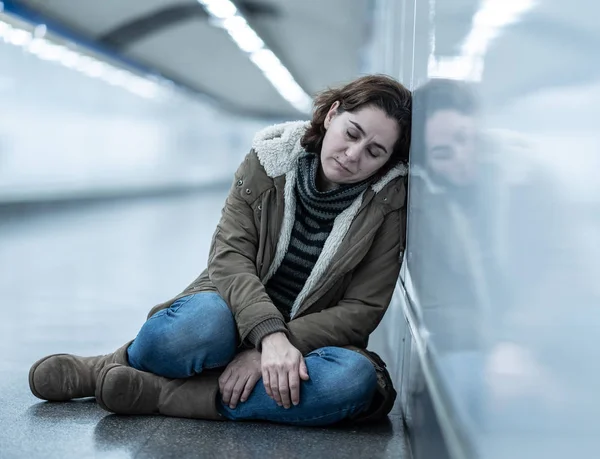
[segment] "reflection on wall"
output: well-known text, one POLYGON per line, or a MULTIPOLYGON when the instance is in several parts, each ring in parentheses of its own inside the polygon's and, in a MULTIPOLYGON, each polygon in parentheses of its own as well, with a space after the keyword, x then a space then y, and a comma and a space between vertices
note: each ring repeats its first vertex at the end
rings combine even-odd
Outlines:
POLYGON ((590 0, 577 0, 567 3, 556 0, 518 1, 380 0, 385 10, 380 40, 389 40, 373 47, 390 66, 381 69, 411 85, 414 91, 407 252, 398 290, 380 331, 389 337, 389 355, 397 345, 395 373, 401 389, 404 413, 412 430, 414 458, 442 457, 441 449, 452 457, 505 458, 534 458, 595 457, 600 447, 600 398, 596 395, 600 382, 600 367, 596 362, 600 317, 596 312, 600 299, 600 182, 598 178, 600 137, 596 126, 600 113, 600 64, 594 57, 600 38, 596 20, 598 4, 590 0), (403 335, 405 323, 396 312, 405 311, 410 327, 403 335), (407 21, 416 24, 415 30, 404 27, 407 21), (392 33, 388 21, 397 21, 392 33), (478 58, 465 61, 464 55, 478 58))
POLYGON ((491 248, 497 226, 490 223, 489 187, 497 174, 492 165, 478 168, 483 146, 478 132, 477 121, 478 109, 474 92, 465 84, 449 80, 433 80, 415 91, 413 117, 415 125, 411 161, 411 188, 408 253, 407 260, 421 313, 431 337, 440 353, 478 350, 482 344, 484 311, 490 307, 490 279, 497 271, 491 248), (489 249, 486 257, 483 253, 483 247, 489 249), (483 192, 484 185, 489 188, 483 192))
POLYGON ((596 87, 552 89, 520 99, 497 110, 487 108, 488 119, 483 123, 472 88, 460 81, 432 80, 415 91, 414 130, 408 246, 408 264, 414 289, 411 294, 417 304, 440 375, 455 410, 481 448, 482 457, 491 457, 488 449, 507 436, 529 431, 544 436, 558 430, 565 434, 563 446, 569 445, 581 431, 572 421, 591 423, 600 410, 595 391, 600 379, 600 370, 593 364, 594 330, 598 325, 593 309, 600 299, 596 278, 599 271, 596 236, 600 227, 598 213, 600 192, 594 171, 598 168, 597 138, 589 121, 595 118, 594 109, 577 104, 585 98, 590 102, 597 98, 596 87), (553 117, 547 114, 560 112, 565 116, 553 117))
POLYGON ((227 181, 249 148, 254 133, 263 123, 227 114, 209 104, 175 89, 163 92, 159 97, 145 98, 53 62, 43 60, 19 47, 0 42, 2 108, 0 112, 0 201, 33 197, 96 193, 106 190, 120 190, 227 181))

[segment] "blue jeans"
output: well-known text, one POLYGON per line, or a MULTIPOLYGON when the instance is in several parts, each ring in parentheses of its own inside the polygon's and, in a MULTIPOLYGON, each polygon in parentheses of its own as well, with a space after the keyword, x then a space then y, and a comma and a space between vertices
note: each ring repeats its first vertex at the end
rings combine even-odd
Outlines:
MULTIPOLYGON (((178 300, 169 308, 158 312, 147 321, 128 350, 129 363, 134 368, 170 378, 185 378, 200 373, 205 369, 224 367, 235 357, 237 350, 237 333, 234 318, 225 301, 216 293, 205 292, 187 296, 178 300)), ((369 407, 376 389, 377 379, 374 367, 367 358, 353 351, 336 347, 324 347, 305 355, 310 380, 301 382, 300 404, 287 409, 279 406, 267 395, 261 379, 256 385, 248 400, 232 410, 219 399, 218 408, 222 415, 230 420, 263 420, 288 424, 310 426, 321 426, 333 424, 356 414, 369 407)))

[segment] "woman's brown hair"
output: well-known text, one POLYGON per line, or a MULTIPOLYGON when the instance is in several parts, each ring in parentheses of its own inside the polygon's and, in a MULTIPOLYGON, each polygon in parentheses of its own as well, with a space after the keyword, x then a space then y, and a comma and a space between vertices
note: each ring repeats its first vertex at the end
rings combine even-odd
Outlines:
POLYGON ((301 140, 301 144, 307 152, 320 154, 326 131, 324 124, 328 111, 335 102, 339 101, 338 113, 345 112, 353 112, 367 106, 379 108, 390 118, 396 120, 399 130, 399 137, 395 144, 390 160, 385 164, 383 173, 388 171, 399 163, 408 164, 411 133, 411 117, 412 99, 411 92, 393 78, 383 75, 368 75, 357 79, 339 88, 330 88, 318 94, 315 98, 313 116, 310 124, 301 140))

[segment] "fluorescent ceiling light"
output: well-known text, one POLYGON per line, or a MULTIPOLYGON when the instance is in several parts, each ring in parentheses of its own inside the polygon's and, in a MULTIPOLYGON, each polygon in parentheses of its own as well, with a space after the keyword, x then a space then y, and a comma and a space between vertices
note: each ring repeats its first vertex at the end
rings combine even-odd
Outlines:
POLYGON ((98 78, 102 77, 105 73, 105 69, 106 65, 104 63, 97 61, 92 61, 90 64, 85 67, 82 71, 89 76, 93 77, 98 78))
POLYGON ((102 80, 111 85, 120 87, 145 98, 155 98, 166 85, 160 84, 145 77, 139 76, 133 73, 70 48, 61 44, 55 43, 45 37, 45 27, 38 27, 32 32, 12 26, 12 25, 0 20, 0 39, 7 43, 20 47, 41 59, 55 62, 80 72, 90 77, 102 80))
POLYGON ((312 99, 300 86, 289 71, 266 45, 260 37, 230 0, 196 0, 202 5, 213 20, 213 24, 224 29, 242 51, 248 54, 250 59, 263 73, 280 95, 299 111, 303 113, 311 113, 312 99))
POLYGON ((211 16, 221 19, 229 18, 235 16, 238 12, 238 11, 234 4, 229 0, 198 0, 199 2, 206 10, 211 16))
POLYGON ((52 43, 45 39, 36 39, 31 41, 27 49, 31 53, 37 56, 42 59, 46 60, 55 61, 59 61, 64 53, 62 46, 56 45, 52 43))
POLYGON ((482 0, 479 8, 472 18, 472 27, 462 45, 460 55, 449 57, 436 58, 433 49, 429 59, 428 74, 429 78, 445 78, 477 81, 481 81, 484 65, 484 58, 492 41, 501 34, 502 29, 516 22, 528 11, 536 5, 537 0, 482 0))
POLYGON ((63 54, 60 59, 60 62, 65 66, 69 68, 76 68, 80 58, 79 54, 66 48, 64 48, 64 50, 63 54))
POLYGON ((532 0, 485 0, 473 18, 473 25, 478 26, 500 28, 517 21, 521 15, 533 7, 536 1, 532 0))
POLYGON ((249 26, 244 18, 240 16, 234 16, 224 20, 222 23, 222 27, 226 30, 238 46, 241 49, 245 52, 250 53, 257 51, 264 47, 264 43, 252 28, 249 26))
POLYGON ((484 55, 492 41, 501 33, 502 29, 518 21, 521 16, 535 5, 535 0, 484 0, 479 9, 475 14, 472 21, 473 25, 462 46, 462 55, 484 55))
POLYGON ((312 101, 310 97, 302 90, 288 70, 271 50, 266 49, 262 49, 251 54, 250 58, 263 72, 268 79, 286 100, 299 110, 303 112, 310 112, 312 101))
POLYGON ((458 80, 476 80, 483 72, 483 59, 479 57, 465 56, 442 57, 437 59, 430 57, 428 64, 428 78, 444 78, 458 80))
POLYGON ((12 44, 18 46, 22 46, 28 44, 32 39, 31 34, 24 30, 14 29, 9 33, 7 37, 7 41, 12 44))

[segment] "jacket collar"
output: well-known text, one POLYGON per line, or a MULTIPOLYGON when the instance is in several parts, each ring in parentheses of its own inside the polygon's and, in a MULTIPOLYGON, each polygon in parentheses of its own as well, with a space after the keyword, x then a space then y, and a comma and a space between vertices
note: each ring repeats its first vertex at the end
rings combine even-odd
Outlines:
MULTIPOLYGON (((255 135, 252 146, 257 155, 260 162, 269 177, 274 178, 285 174, 295 167, 297 159, 305 152, 300 143, 302 137, 310 124, 310 121, 293 121, 285 123, 273 125, 263 129, 255 135)), ((407 169, 404 165, 399 164, 388 172, 384 177, 371 185, 371 189, 377 194, 389 183, 396 178, 407 174, 407 169)))

